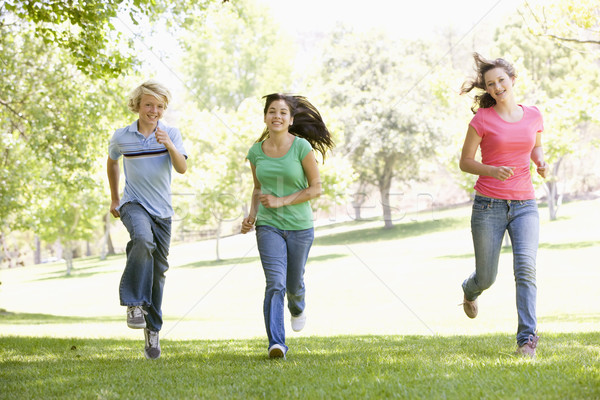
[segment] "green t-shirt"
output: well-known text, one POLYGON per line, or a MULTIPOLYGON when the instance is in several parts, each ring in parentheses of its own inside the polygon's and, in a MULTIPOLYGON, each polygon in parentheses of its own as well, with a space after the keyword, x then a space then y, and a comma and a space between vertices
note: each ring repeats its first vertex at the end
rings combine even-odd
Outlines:
MULTIPOLYGON (((262 150, 262 142, 256 143, 249 150, 247 158, 256 169, 256 176, 261 185, 262 194, 271 194, 277 197, 283 197, 300 191, 308 187, 307 179, 301 162, 312 149, 309 141, 296 136, 290 148, 283 157, 276 158, 268 157, 262 150)), ((266 208, 260 203, 256 219, 256 225, 269 225, 284 230, 300 230, 313 228, 313 216, 309 201, 302 203, 275 208, 266 208)))

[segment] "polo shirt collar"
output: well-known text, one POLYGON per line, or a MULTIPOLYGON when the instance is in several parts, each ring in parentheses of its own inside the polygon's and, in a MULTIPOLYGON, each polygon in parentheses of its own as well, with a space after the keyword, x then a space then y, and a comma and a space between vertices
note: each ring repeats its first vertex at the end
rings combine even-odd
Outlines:
MULTIPOLYGON (((138 130, 138 121, 140 120, 136 120, 129 126, 128 131, 132 132, 136 132, 141 134, 138 130)), ((157 126, 163 130, 166 130, 166 127, 164 123, 160 120, 159 119, 157 126)))

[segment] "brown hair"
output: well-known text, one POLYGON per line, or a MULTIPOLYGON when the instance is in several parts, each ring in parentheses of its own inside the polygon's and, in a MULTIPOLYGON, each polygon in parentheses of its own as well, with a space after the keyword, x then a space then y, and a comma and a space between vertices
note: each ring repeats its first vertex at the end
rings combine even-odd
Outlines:
MULTIPOLYGON (((320 152, 324 161, 327 151, 335 147, 330 133, 323 120, 318 110, 303 96, 275 93, 264 96, 265 100, 264 115, 266 115, 272 102, 278 100, 283 100, 288 106, 290 110, 290 116, 293 117, 293 125, 290 125, 289 132, 295 135, 306 139, 314 149, 320 152)), ((257 141, 258 142, 262 141, 269 137, 269 132, 267 127, 257 141)))
MULTIPOLYGON (((494 60, 489 60, 480 55, 476 51, 473 55, 475 63, 476 78, 468 80, 463 83, 460 94, 468 93, 475 88, 485 91, 486 87, 484 77, 487 72, 493 69, 498 68, 503 68, 510 78, 515 78, 516 74, 515 67, 503 58, 498 58, 494 60)), ((474 103, 471 108, 472 112, 475 114, 478 108, 488 108, 493 106, 497 103, 490 94, 485 92, 474 97, 474 103)))

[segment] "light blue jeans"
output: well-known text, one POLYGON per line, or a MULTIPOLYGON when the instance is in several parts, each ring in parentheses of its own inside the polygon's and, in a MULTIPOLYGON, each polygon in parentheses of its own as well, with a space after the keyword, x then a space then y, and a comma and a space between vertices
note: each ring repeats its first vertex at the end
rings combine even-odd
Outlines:
POLYGON ((475 272, 463 282, 462 286, 467 300, 472 301, 495 282, 498 270, 499 257, 505 232, 507 229, 511 239, 513 254, 513 264, 516 286, 516 302, 518 317, 517 342, 519 346, 527 343, 529 335, 535 335, 537 322, 536 317, 536 260, 539 238, 539 217, 537 205, 535 200, 528 200, 522 201, 493 199, 481 196, 475 196, 471 219, 471 228, 473 240, 476 264, 475 272))
POLYGON ((270 347, 274 344, 282 345, 287 350, 285 343, 284 312, 284 298, 287 291, 288 297, 288 309, 292 315, 297 315, 303 312, 305 305, 305 293, 304 276, 305 266, 314 238, 314 229, 298 230, 283 230, 265 225, 256 226, 257 244, 266 280, 266 288, 263 309, 266 329, 270 347))
POLYGON ((169 251, 171 232, 171 218, 162 219, 148 213, 144 207, 137 203, 130 202, 123 205, 120 209, 120 216, 121 220, 129 232, 130 238, 126 248, 127 258, 125 269, 122 275, 119 290, 121 306, 143 306, 148 313, 146 317, 147 328, 154 331, 160 331, 163 323, 161 309, 165 279, 165 273, 169 267, 167 260, 169 251))

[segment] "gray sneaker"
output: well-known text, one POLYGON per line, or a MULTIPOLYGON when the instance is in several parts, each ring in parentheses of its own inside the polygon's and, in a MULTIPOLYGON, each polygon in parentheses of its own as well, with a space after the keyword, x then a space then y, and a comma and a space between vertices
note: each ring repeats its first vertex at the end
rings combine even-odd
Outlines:
POLYGON ((127 324, 129 328, 135 329, 139 329, 146 328, 146 324, 145 315, 148 313, 140 306, 127 306, 127 324))
POLYGON ((159 340, 159 331, 152 331, 146 328, 144 329, 145 341, 145 345, 144 354, 147 359, 158 359, 161 354, 161 350, 159 340))

